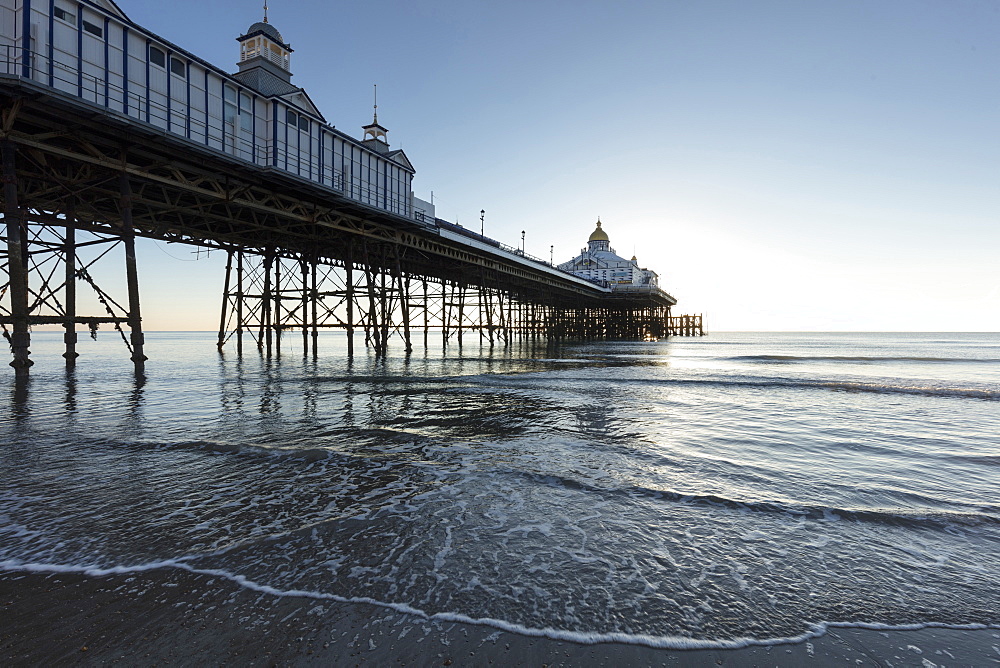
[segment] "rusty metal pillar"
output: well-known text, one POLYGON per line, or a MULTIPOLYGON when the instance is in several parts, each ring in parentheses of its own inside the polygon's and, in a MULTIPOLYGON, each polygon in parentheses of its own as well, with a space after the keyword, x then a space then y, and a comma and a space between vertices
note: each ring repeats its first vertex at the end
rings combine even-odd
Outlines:
POLYGON ((144 355, 144 338, 141 325, 140 300, 139 294, 137 266, 135 252, 135 233, 132 217, 132 204, 131 189, 127 173, 122 172, 119 177, 121 200, 122 226, 122 237, 125 249, 126 273, 129 306, 128 319, 133 360, 136 372, 141 372, 144 368, 144 363, 147 359, 144 355))
POLYGON ((75 234, 76 228, 75 209, 71 204, 66 213, 64 248, 65 260, 65 310, 64 337, 65 351, 63 355, 68 368, 74 366, 78 355, 76 351, 77 338, 76 327, 76 243, 75 234))
POLYGON ((22 254, 22 213, 19 207, 18 198, 15 156, 16 146, 10 139, 4 139, 0 145, 2 155, 3 185, 5 203, 4 212, 6 226, 8 259, 8 270, 11 299, 11 309, 13 330, 10 339, 10 344, 13 355, 13 359, 10 364, 14 369, 17 378, 27 378, 32 361, 29 356, 30 336, 28 325, 28 273, 26 263, 27 258, 22 254))

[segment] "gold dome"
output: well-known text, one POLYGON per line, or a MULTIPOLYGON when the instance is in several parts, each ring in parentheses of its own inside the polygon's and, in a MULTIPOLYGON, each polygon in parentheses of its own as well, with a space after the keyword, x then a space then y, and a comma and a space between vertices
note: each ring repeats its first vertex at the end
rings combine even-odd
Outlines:
POLYGON ((601 222, 598 218, 596 230, 589 236, 588 242, 599 241, 609 241, 608 235, 603 230, 601 226, 601 222))

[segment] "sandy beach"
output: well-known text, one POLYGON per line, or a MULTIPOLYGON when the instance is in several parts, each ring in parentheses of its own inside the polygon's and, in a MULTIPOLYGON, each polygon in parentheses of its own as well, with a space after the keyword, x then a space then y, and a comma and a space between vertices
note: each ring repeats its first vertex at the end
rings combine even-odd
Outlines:
POLYGON ((75 574, 7 573, 0 577, 0 600, 4 619, 0 635, 0 664, 11 666, 38 665, 379 665, 439 666, 458 665, 593 666, 802 666, 866 665, 883 666, 983 666, 1000 664, 1000 629, 963 630, 936 628, 907 631, 882 631, 833 627, 822 636, 800 643, 732 649, 676 650, 611 643, 588 645, 524 636, 485 626, 430 620, 371 605, 342 603, 256 593, 227 580, 173 569, 160 569, 143 573, 98 577, 75 574))

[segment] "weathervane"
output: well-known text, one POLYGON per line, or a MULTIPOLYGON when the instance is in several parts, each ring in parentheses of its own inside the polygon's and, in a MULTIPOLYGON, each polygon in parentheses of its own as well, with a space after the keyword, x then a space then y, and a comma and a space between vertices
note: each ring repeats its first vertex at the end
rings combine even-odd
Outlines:
POLYGON ((268 7, 267 0, 265 0, 263 7, 264 11, 264 16, 263 21, 264 23, 268 23, 268 17, 267 15, 268 11, 268 7))
POLYGON ((374 118, 373 123, 377 125, 377 84, 373 84, 374 90, 374 118))

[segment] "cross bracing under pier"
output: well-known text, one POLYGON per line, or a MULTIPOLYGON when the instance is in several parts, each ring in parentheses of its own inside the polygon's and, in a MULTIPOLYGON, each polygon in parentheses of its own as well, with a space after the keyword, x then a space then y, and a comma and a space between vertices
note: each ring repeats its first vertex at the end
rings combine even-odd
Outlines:
MULTIPOLYGON (((446 342, 460 343, 468 337, 499 345, 518 337, 583 338, 638 338, 670 335, 673 298, 658 288, 639 285, 620 291, 597 285, 478 235, 455 233, 455 226, 431 219, 421 220, 362 203, 336 190, 284 170, 252 163, 26 77, 10 66, 0 76, 0 145, 3 161, 3 224, 0 323, 13 351, 15 371, 25 375, 31 364, 28 349, 31 325, 62 324, 66 329, 66 361, 75 360, 75 327, 107 325, 119 330, 138 368, 145 360, 134 239, 140 237, 220 249, 228 254, 219 336, 219 347, 253 345, 271 354, 290 344, 288 332, 299 331, 304 350, 315 352, 320 329, 363 332, 365 344, 383 355, 391 338, 401 339, 408 350, 430 330, 441 331, 446 342), (123 253, 127 295, 106 294, 93 276, 94 263, 120 262, 123 253), (81 293, 94 294, 102 312, 78 313, 81 293)), ((22 63, 15 55, 7 63, 22 63)))

